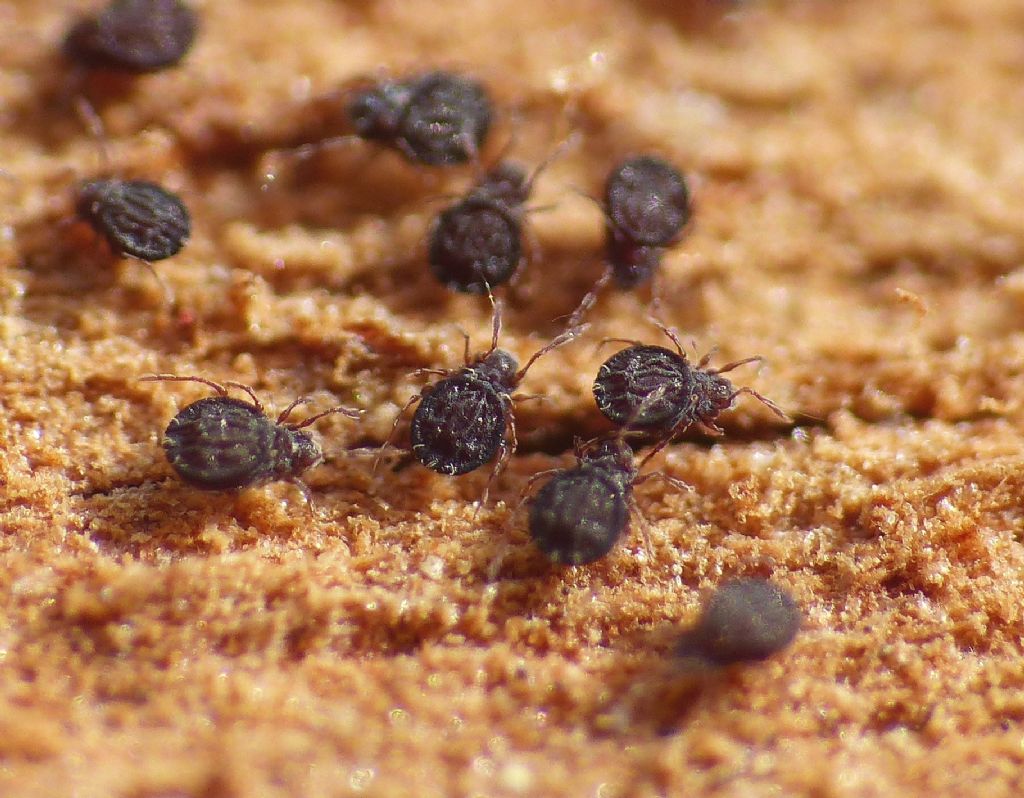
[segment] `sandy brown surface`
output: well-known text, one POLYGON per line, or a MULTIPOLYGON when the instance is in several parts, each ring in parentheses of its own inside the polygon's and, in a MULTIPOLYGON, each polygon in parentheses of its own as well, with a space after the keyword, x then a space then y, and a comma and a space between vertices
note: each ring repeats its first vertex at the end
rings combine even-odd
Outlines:
POLYGON ((1016 0, 750 2, 726 17, 680 14, 671 0, 211 1, 202 4, 203 35, 182 69, 127 82, 92 80, 85 88, 105 119, 117 173, 158 179, 181 192, 196 216, 192 244, 157 270, 198 322, 188 331, 166 312, 157 282, 136 263, 112 264, 82 229, 61 224, 73 183, 100 168, 96 150, 61 97, 69 81, 53 51, 77 2, 0 2, 0 166, 0 407, 0 795, 16 797, 466 796, 994 796, 1020 794, 1024 747, 1022 444, 1024 435, 1024 7, 1016 0), (694 231, 664 262, 665 313, 701 351, 720 346, 715 362, 762 353, 768 364, 735 375, 795 414, 790 427, 748 397, 723 417, 725 439, 686 438, 653 464, 697 488, 691 495, 644 485, 638 499, 651 524, 652 560, 636 530, 605 562, 568 571, 545 567, 511 510, 530 473, 570 463, 571 437, 606 430, 589 394, 605 335, 661 341, 644 317, 646 294, 605 295, 587 337, 539 362, 522 388, 549 398, 520 406, 521 451, 492 492, 494 505, 473 516, 487 473, 449 480, 417 466, 383 473, 372 495, 367 450, 384 439, 397 410, 418 387, 415 368, 459 365, 462 325, 482 348, 490 327, 487 303, 436 289, 423 264, 423 238, 439 196, 464 189, 471 173, 421 170, 361 145, 324 155, 262 187, 268 146, 302 137, 324 120, 315 98, 357 76, 440 65, 468 70, 488 81, 506 111, 491 147, 536 164, 573 129, 581 141, 541 177, 532 225, 542 252, 511 298, 502 342, 522 358, 542 345, 600 272, 601 215, 578 191, 595 193, 614 159, 653 148, 692 175, 699 209, 694 231), (312 519, 295 488, 282 483, 232 496, 191 491, 172 475, 158 441, 176 409, 206 393, 198 386, 136 382, 154 371, 250 382, 273 409, 307 393, 315 410, 340 402, 366 411, 360 423, 333 416, 317 425, 329 462, 308 474, 321 518, 312 519), (703 591, 736 574, 769 576, 793 592, 807 619, 793 647, 770 662, 701 680, 676 674, 667 660, 677 630, 695 619, 703 591), (487 580, 488 566, 511 543, 499 580, 487 580))

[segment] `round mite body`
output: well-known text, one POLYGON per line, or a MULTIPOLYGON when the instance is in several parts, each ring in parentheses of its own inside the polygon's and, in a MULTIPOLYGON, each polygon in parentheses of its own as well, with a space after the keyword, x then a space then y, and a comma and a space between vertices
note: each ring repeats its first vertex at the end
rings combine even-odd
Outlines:
POLYGON ((75 23, 66 34, 63 47, 66 57, 75 64, 90 69, 105 69, 133 73, 155 72, 179 63, 191 48, 196 34, 198 23, 194 11, 179 0, 116 0, 96 15, 86 17, 75 23))
POLYGON ((172 256, 180 251, 190 236, 191 222, 189 211, 177 196, 156 184, 147 181, 95 180, 79 186, 76 207, 78 215, 106 240, 116 255, 133 257, 145 261, 158 261, 172 256))
POLYGON ((611 171, 605 183, 605 210, 608 230, 607 243, 607 256, 613 279, 620 288, 628 289, 648 281, 658 268, 665 247, 671 245, 683 229, 691 216, 690 195, 683 175, 664 160, 653 156, 638 156, 624 161, 611 171))
POLYGON ((679 656, 696 659, 712 666, 722 666, 742 662, 763 660, 788 646, 796 636, 802 620, 800 611, 792 597, 781 588, 766 580, 753 578, 729 580, 720 586, 706 603, 695 627, 684 634, 677 648, 679 656))
POLYGON ((359 92, 348 104, 347 113, 358 136, 397 149, 411 162, 432 166, 441 166, 465 163, 475 158, 482 147, 492 122, 493 110, 489 95, 479 82, 463 76, 437 71, 402 81, 385 82, 359 92))
POLYGON ((660 158, 644 155, 625 160, 608 175, 605 187, 605 207, 610 230, 618 239, 637 245, 663 247, 671 244, 691 217, 690 195, 683 175, 670 164, 660 158))
POLYGON ((461 200, 440 214, 430 234, 428 261, 435 277, 449 289, 465 293, 481 294, 508 281, 515 273, 522 259, 522 225, 523 207, 529 192, 530 182, 525 171, 517 165, 505 163, 493 170, 461 200))
MULTIPOLYGON (((609 173, 605 181, 603 207, 606 224, 605 273, 585 296, 570 318, 577 322, 595 303, 600 292, 610 283, 625 291, 655 280, 665 249, 678 240, 692 215, 690 193, 684 176, 670 164, 657 156, 641 155, 624 160, 609 173)), ((659 300, 656 284, 652 291, 654 301, 659 300)))
POLYGON ((441 474, 458 475, 468 473, 491 461, 505 443, 511 399, 509 394, 514 389, 518 362, 504 350, 497 349, 490 353, 477 366, 469 366, 431 386, 413 416, 410 433, 413 453, 424 466, 441 474))
POLYGON ((622 441, 609 441, 597 448, 579 455, 577 467, 557 472, 534 497, 529 510, 529 534, 536 545, 552 562, 569 565, 582 565, 596 561, 609 553, 628 528, 633 483, 637 476, 631 448, 622 441))
POLYGON ((278 480, 296 478, 323 458, 320 447, 307 433, 275 423, 253 404, 226 396, 215 396, 201 399, 187 406, 174 417, 165 431, 163 445, 169 463, 184 482, 204 490, 237 490, 278 480))

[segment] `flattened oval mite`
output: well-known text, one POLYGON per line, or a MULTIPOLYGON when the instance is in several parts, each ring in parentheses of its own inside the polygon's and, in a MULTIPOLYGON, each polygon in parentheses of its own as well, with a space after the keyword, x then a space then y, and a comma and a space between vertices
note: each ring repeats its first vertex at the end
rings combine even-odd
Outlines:
POLYGON ((237 490, 279 480, 297 481, 302 473, 323 460, 319 443, 302 430, 327 414, 338 413, 357 418, 359 413, 337 406, 297 423, 286 423, 287 418, 302 399, 297 400, 287 407, 275 421, 269 418, 250 387, 228 381, 223 385, 198 377, 180 377, 172 375, 143 377, 142 381, 194 381, 213 387, 218 395, 198 400, 186 406, 171 420, 164 434, 163 447, 169 463, 184 482, 203 490, 237 490), (250 402, 228 396, 226 386, 239 388, 249 394, 250 402))
POLYGON ((613 423, 621 425, 629 421, 632 428, 660 430, 670 429, 680 417, 691 415, 696 383, 693 370, 683 355, 659 346, 637 344, 622 350, 608 358, 601 366, 593 386, 593 391, 598 408, 613 423), (652 397, 660 391, 658 396, 645 403, 645 397, 652 397))
POLYGON ((191 217, 185 205, 176 195, 156 184, 148 181, 111 179, 89 181, 79 186, 76 206, 77 214, 107 241, 113 252, 119 256, 128 256, 147 261, 156 261, 168 258, 178 253, 187 241, 191 232, 191 217))
POLYGON ((81 19, 72 25, 65 37, 63 49, 67 58, 78 66, 136 73, 156 72, 179 63, 190 50, 196 35, 198 22, 195 12, 181 0, 113 0, 104 10, 81 19))

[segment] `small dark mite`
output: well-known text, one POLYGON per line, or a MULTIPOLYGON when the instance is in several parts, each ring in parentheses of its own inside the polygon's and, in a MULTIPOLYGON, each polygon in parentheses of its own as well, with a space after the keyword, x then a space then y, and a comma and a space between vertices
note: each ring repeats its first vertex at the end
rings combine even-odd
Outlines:
POLYGON ((603 204, 607 233, 606 254, 607 270, 583 299, 572 315, 570 323, 578 322, 596 301, 598 295, 610 281, 621 289, 630 289, 653 279, 658 270, 665 249, 677 241, 692 216, 691 196, 685 178, 675 167, 656 156, 642 155, 626 159, 613 169, 606 179, 603 204))
MULTIPOLYGON (((554 475, 536 494, 530 506, 528 525, 529 534, 539 549, 554 563, 572 565, 588 564, 606 556, 626 531, 631 513, 642 519, 633 495, 634 486, 657 477, 683 490, 690 490, 690 486, 660 471, 639 476, 640 471, 657 450, 647 455, 637 466, 634 462, 634 452, 620 431, 615 437, 597 439, 576 445, 577 466, 567 469, 555 470, 554 475)), ((524 494, 528 492, 533 483, 552 472, 540 472, 528 481, 524 494)), ((651 547, 645 528, 644 539, 649 552, 651 547)))
POLYGON ((492 102, 483 85, 470 78, 443 71, 436 71, 405 80, 384 82, 359 92, 348 103, 347 112, 357 136, 399 150, 410 162, 433 166, 445 166, 465 163, 476 158, 483 145, 492 122, 493 113, 492 102))
POLYGON ((675 345, 676 351, 636 342, 612 356, 602 364, 592 388, 598 409, 613 423, 647 431, 663 438, 660 449, 676 434, 695 423, 711 434, 720 435, 724 431, 715 423, 719 414, 733 404, 738 395, 745 393, 753 396, 786 421, 790 418, 775 404, 749 387, 736 388, 721 374, 761 358, 752 357, 730 363, 718 369, 706 369, 711 355, 706 355, 694 367, 689 363, 675 332, 654 320, 675 345))
POLYGON ((754 578, 728 580, 721 584, 706 603, 695 627, 684 633, 677 649, 678 656, 699 661, 711 666, 723 666, 736 663, 763 660, 788 646, 796 636, 802 621, 802 615, 793 598, 781 588, 766 580, 754 578))
MULTIPOLYGON (((418 372, 441 375, 441 379, 423 388, 420 394, 413 396, 398 415, 388 438, 377 457, 378 464, 407 409, 415 402, 421 402, 413 417, 410 430, 412 452, 421 464, 439 473, 454 476, 468 473, 491 461, 500 453, 487 488, 507 462, 517 445, 512 393, 535 362, 546 353, 571 341, 583 331, 584 327, 570 328, 534 354, 521 369, 513 355, 497 347, 501 326, 500 304, 495 303, 491 346, 486 352, 471 359, 467 340, 463 368, 455 370, 423 369, 418 372)), ((486 489, 482 503, 486 504, 486 489)))
POLYGON ((481 295, 508 281, 515 273, 522 258, 521 230, 524 205, 529 196, 533 181, 520 166, 504 161, 489 172, 463 199, 440 214, 430 233, 428 261, 434 276, 450 290, 481 295))
POLYGON ((538 492, 530 505, 528 527, 530 536, 538 548, 554 563, 576 565, 592 563, 608 554, 627 529, 632 501, 632 487, 637 475, 631 448, 623 441, 616 439, 577 451, 577 465, 573 468, 558 471, 538 492))
POLYGON ((659 158, 645 155, 627 159, 610 172, 606 181, 604 201, 607 224, 607 256, 612 278, 621 289, 631 288, 650 279, 660 263, 663 248, 671 245, 691 217, 690 194, 683 175, 671 165, 659 158))
POLYGON ((133 73, 146 73, 158 71, 179 63, 191 48, 199 23, 194 11, 179 0, 114 0, 106 8, 95 15, 84 17, 73 25, 66 35, 63 46, 64 55, 76 65, 90 69, 104 69, 133 73))
POLYGON ((163 447, 170 465, 184 482, 203 490, 237 490, 280 480, 290 481, 298 486, 312 507, 309 490, 298 477, 323 459, 321 448, 311 436, 302 430, 327 415, 336 413, 356 418, 359 413, 342 407, 336 407, 310 417, 297 424, 285 422, 291 413, 304 399, 296 399, 274 420, 270 419, 252 389, 240 383, 226 382, 222 385, 200 377, 161 374, 142 378, 142 381, 188 381, 201 383, 214 389, 218 395, 201 399, 186 406, 171 420, 164 434, 163 447), (253 401, 249 402, 227 396, 227 386, 243 390, 253 401))
POLYGON ((76 210, 79 217, 93 228, 95 232, 105 238, 115 255, 131 257, 150 262, 169 258, 180 251, 189 238, 191 230, 190 214, 181 200, 174 194, 154 183, 145 181, 108 179, 87 181, 78 188, 76 210))
POLYGON ((610 172, 605 185, 605 208, 609 231, 611 238, 637 246, 663 247, 670 245, 681 232, 691 216, 690 194, 683 175, 670 164, 657 157, 645 155, 627 159, 610 172))

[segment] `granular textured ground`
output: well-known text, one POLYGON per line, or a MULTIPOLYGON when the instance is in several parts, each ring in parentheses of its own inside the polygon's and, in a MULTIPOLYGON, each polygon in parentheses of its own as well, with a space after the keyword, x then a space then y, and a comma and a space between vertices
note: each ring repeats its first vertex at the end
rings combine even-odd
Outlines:
POLYGON ((104 119, 117 178, 156 180, 182 196, 195 216, 193 238, 179 256, 154 265, 179 303, 172 311, 153 275, 136 262, 111 262, 100 242, 68 218, 76 184, 101 170, 96 148, 73 113, 58 43, 84 2, 0 2, 0 438, 0 795, 16 798, 240 798, 247 796, 900 796, 1020 795, 1024 778, 1024 468, 1024 6, 1017 0, 769 0, 738 3, 667 0, 211 0, 199 3, 200 37, 179 69, 132 79, 93 74, 81 85, 104 119), (520 450, 477 515, 487 469, 454 480, 413 465, 369 469, 399 407, 422 385, 412 371, 460 364, 463 326, 483 350, 491 319, 483 297, 447 294, 425 266, 431 216, 474 181, 473 169, 421 169, 369 143, 338 147, 302 162, 267 154, 330 130, 337 89, 354 80, 440 68, 465 70, 488 83, 504 111, 485 154, 538 163, 573 130, 581 137, 539 180, 529 221, 541 253, 511 292, 502 344, 522 359, 544 344, 601 273, 603 221, 595 203, 609 166, 636 152, 657 151, 692 177, 696 210, 692 232, 664 257, 663 313, 718 364, 760 353, 767 365, 729 375, 778 402, 797 422, 788 426, 748 396, 721 417, 725 438, 684 437, 651 464, 695 486, 686 494, 652 480, 636 492, 650 526, 651 557, 637 526, 607 560, 578 569, 551 569, 530 547, 517 497, 532 472, 572 464, 572 437, 607 430, 589 391, 609 335, 665 343, 644 317, 645 291, 603 293, 586 337, 540 360, 521 388, 548 398, 519 406, 520 450), (272 413, 304 394, 311 413, 339 403, 365 410, 362 422, 329 416, 315 426, 328 461, 308 473, 317 515, 286 482, 234 494, 197 492, 175 479, 158 438, 177 410, 206 393, 198 385, 138 383, 140 375, 168 372, 252 383, 272 413), (711 675, 683 671, 667 658, 712 586, 739 576, 769 577, 794 595, 806 617, 795 644, 772 660, 711 675))

